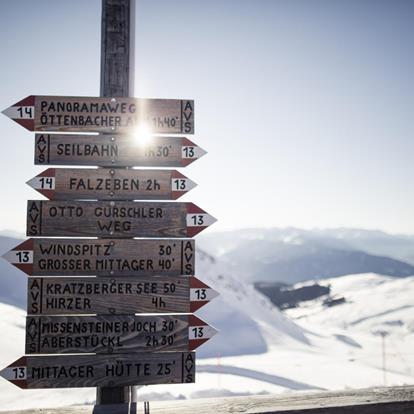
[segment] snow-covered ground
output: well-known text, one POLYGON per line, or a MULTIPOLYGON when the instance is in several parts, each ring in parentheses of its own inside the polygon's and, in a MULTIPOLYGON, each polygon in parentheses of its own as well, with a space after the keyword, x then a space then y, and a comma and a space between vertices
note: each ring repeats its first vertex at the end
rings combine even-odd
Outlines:
MULTIPOLYGON (((402 278, 396 278, 374 274, 362 274, 322 280, 318 282, 323 285, 331 285, 331 295, 338 298, 344 297, 346 302, 340 305, 328 307, 322 305, 323 298, 305 303, 298 308, 289 310, 285 313, 302 327, 326 337, 330 337, 345 346, 347 359, 353 364, 361 364, 376 370, 382 370, 382 343, 384 339, 385 351, 385 381, 388 385, 401 383, 414 383, 414 277, 402 278)), ((383 374, 376 373, 377 383, 384 384, 383 374)), ((330 352, 334 355, 342 348, 338 346, 330 352)), ((323 344, 316 337, 311 343, 323 344)))
MULTIPOLYGON (((199 252, 197 260, 198 277, 220 292, 221 296, 196 313, 221 331, 219 334, 198 350, 197 375, 196 384, 150 386, 141 388, 138 393, 141 399, 189 398, 247 394, 291 392, 305 390, 356 388, 384 384, 382 368, 382 338, 378 332, 388 332, 385 338, 386 352, 386 372, 385 379, 388 385, 414 384, 414 315, 413 311, 414 277, 398 279, 370 274, 347 276, 320 282, 331 285, 334 295, 346 297, 346 302, 331 308, 322 306, 322 299, 309 302, 299 308, 282 313, 263 296, 228 272, 226 268, 208 255, 199 252)), ((0 378, 0 410, 21 408, 50 407, 94 402, 95 389, 22 390, 0 378)), ((0 304, 0 330, 2 337, 0 344, 0 367, 6 366, 24 353, 24 312, 12 306, 0 304)))
MULTIPOLYGON (((337 306, 327 307, 323 305, 323 298, 308 302, 297 308, 285 312, 301 329, 307 341, 292 341, 288 343, 276 340, 260 322, 261 330, 268 346, 267 352, 259 355, 231 356, 223 358, 203 360, 199 371, 211 373, 210 385, 216 389, 222 387, 234 392, 246 393, 268 392, 272 393, 291 392, 296 390, 361 388, 373 386, 414 384, 414 277, 404 278, 396 278, 372 274, 361 274, 319 281, 320 284, 330 285, 333 297, 344 297, 346 302, 337 306), (380 333, 385 333, 385 376, 383 370, 382 337, 380 333)), ((195 395, 200 395, 208 384, 202 380, 196 387, 195 395)), ((213 389, 209 394, 214 395, 213 389)))

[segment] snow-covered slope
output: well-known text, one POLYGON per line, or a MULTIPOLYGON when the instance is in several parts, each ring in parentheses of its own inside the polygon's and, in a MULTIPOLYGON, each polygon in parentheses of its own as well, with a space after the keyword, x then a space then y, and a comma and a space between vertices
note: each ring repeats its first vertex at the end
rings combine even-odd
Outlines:
POLYGON ((326 279, 317 282, 322 285, 330 286, 332 296, 345 298, 346 302, 340 305, 329 307, 323 306, 323 297, 313 301, 302 303, 301 307, 290 309, 285 313, 302 324, 324 326, 359 332, 375 334, 384 331, 391 336, 410 337, 414 340, 414 277, 402 278, 395 278, 369 273, 371 274, 352 275, 340 278, 326 279))
MULTIPOLYGON (((331 295, 337 298, 344 297, 346 302, 332 307, 323 306, 323 298, 304 303, 299 307, 285 311, 289 316, 304 328, 308 329, 325 337, 335 338, 347 348, 346 353, 337 357, 346 358, 353 365, 362 364, 368 367, 373 367, 380 371, 376 375, 377 383, 414 383, 414 277, 401 279, 373 274, 362 274, 317 281, 323 285, 331 285, 331 295), (383 363, 382 344, 385 348, 385 365, 386 369, 385 378, 382 372, 383 363), (395 375, 400 376, 400 380, 396 379, 395 375)), ((319 337, 310 340, 314 344, 323 344, 319 337)), ((333 348, 330 353, 338 353, 333 348)))
MULTIPOLYGON (((145 386, 138 391, 141 399, 185 398, 260 393, 290 392, 298 390, 356 388, 385 384, 382 369, 382 337, 377 334, 385 331, 389 334, 385 339, 387 358, 385 380, 388 385, 414 384, 414 316, 413 311, 414 277, 399 279, 371 274, 342 277, 319 282, 331 285, 334 295, 347 298, 345 303, 329 308, 324 307, 321 299, 306 303, 302 306, 284 313, 273 307, 268 300, 250 286, 241 281, 222 264, 206 254, 199 252, 197 256, 197 276, 220 292, 221 296, 196 313, 220 330, 219 334, 198 350, 197 375, 197 384, 145 386)), ((48 407, 94 402, 95 389, 21 390, 0 378, 0 402, 2 409, 48 407)), ((24 311, 5 304, 0 304, 0 327, 3 339, 0 343, 0 368, 7 365, 22 355, 24 351, 24 311)))
POLYGON ((198 314, 222 332, 201 348, 199 354, 203 357, 224 356, 246 354, 256 354, 266 352, 269 344, 290 344, 294 342, 309 343, 302 329, 287 318, 264 296, 254 289, 252 285, 248 285, 230 272, 223 263, 218 262, 212 257, 199 250, 196 263, 197 273, 201 279, 218 291, 221 295, 207 306, 201 309, 198 314))
MULTIPOLYGON (((278 344, 284 347, 291 347, 295 344, 308 344, 304 331, 272 305, 269 300, 256 291, 252 286, 248 285, 229 274, 225 267, 203 252, 198 252, 196 262, 197 276, 219 292, 220 296, 196 313, 221 332, 200 348, 197 352, 198 358, 221 358, 227 356, 249 355, 265 354, 269 349, 269 344, 278 344)), ((0 378, 0 405, 3 409, 17 407, 23 408, 73 404, 93 401, 95 397, 94 390, 76 390, 22 391, 0 378)), ((14 307, 4 304, 0 304, 0 326, 2 334, 7 337, 7 341, 0 341, 0 368, 6 366, 24 354, 24 312, 14 307)), ((168 393, 170 385, 160 391, 162 398, 168 393)), ((203 377, 208 379, 210 374, 200 374, 201 380, 198 385, 203 383, 203 377)), ((182 389, 191 391, 191 386, 182 386, 178 387, 178 391, 182 389)), ((150 387, 147 392, 152 392, 150 387)))
MULTIPOLYGON (((371 274, 363 274, 336 278, 318 282, 331 284, 333 294, 337 297, 345 297, 346 302, 333 307, 325 307, 322 303, 324 298, 309 302, 296 309, 291 309, 286 313, 302 328, 308 342, 290 341, 289 344, 267 338, 268 352, 257 355, 231 356, 224 358, 203 360, 197 371, 210 375, 210 381, 204 376, 191 395, 212 395, 224 391, 217 388, 224 387, 231 391, 240 393, 263 392, 290 392, 294 390, 358 388, 374 386, 414 384, 414 316, 413 309, 414 287, 414 277, 399 279, 371 274), (383 370, 382 337, 377 334, 384 331, 388 334, 385 338, 385 376, 383 370), (205 390, 214 384, 216 390, 205 390)), ((170 392, 176 393, 183 392, 178 386, 169 387, 170 392)), ((155 387, 158 392, 165 391, 165 387, 155 387)))

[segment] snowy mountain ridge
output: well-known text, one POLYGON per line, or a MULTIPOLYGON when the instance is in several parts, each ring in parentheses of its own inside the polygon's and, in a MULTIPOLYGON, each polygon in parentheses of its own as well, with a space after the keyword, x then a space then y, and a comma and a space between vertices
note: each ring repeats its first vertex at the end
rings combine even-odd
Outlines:
POLYGON ((210 253, 232 266, 233 271, 238 273, 248 282, 258 282, 269 281, 291 284, 306 280, 333 277, 345 275, 371 272, 398 277, 414 276, 414 236, 394 236, 378 231, 355 229, 309 230, 293 228, 275 229, 249 229, 205 234, 200 236, 198 245, 210 253))

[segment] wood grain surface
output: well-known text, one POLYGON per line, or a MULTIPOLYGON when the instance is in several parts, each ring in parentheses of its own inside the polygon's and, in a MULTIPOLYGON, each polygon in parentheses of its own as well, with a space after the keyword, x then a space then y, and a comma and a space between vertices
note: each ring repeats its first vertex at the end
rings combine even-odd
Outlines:
POLYGON ((134 3, 129 0, 102 0, 101 28, 101 34, 100 95, 108 97, 119 96, 133 96, 134 92, 135 64, 134 54, 135 24, 134 3))
POLYGON ((175 276, 180 275, 193 275, 195 259, 195 241, 191 239, 71 239, 49 238, 33 238, 27 240, 14 248, 3 257, 28 275, 43 276, 83 276, 87 275, 110 276, 130 276, 167 275, 175 276))
POLYGON ((187 215, 194 211, 198 213, 206 213, 191 203, 145 202, 119 201, 43 201, 29 200, 27 210, 27 236, 43 236, 72 237, 81 236, 125 238, 140 237, 190 237, 207 227, 206 225, 195 226, 190 228, 187 227, 187 215))
POLYGON ((193 188, 195 184, 182 174, 175 170, 125 169, 116 168, 82 169, 49 168, 27 182, 30 186, 51 200, 175 200, 193 188))
POLYGON ((2 376, 21 388, 37 389, 42 388, 91 387, 100 386, 106 387, 136 385, 142 385, 176 383, 193 383, 195 379, 195 352, 160 352, 159 353, 102 355, 67 355, 45 356, 24 356, 17 360, 2 371, 2 376))
POLYGON ((171 351, 189 351, 189 315, 153 315, 149 316, 135 315, 96 315, 94 316, 27 316, 26 321, 26 354, 99 353, 125 353, 171 351))
POLYGON ((35 165, 68 165, 121 167, 134 166, 157 167, 184 167, 204 155, 206 152, 185 137, 165 137, 155 136, 143 144, 135 137, 131 135, 112 135, 108 134, 92 135, 35 134, 35 165))
POLYGON ((114 98, 108 97, 45 96, 34 96, 34 131, 100 132, 113 133, 127 132, 144 125, 153 133, 179 133, 194 134, 194 101, 190 100, 168 99, 153 99, 118 97, 114 98))
POLYGON ((47 277, 43 278, 33 277, 28 278, 27 311, 29 315, 68 315, 91 314, 179 313, 189 313, 193 312, 210 302, 217 294, 214 290, 193 276, 157 276, 121 277, 117 276, 112 278, 104 277, 47 277))
MULTIPOLYGON (((378 387, 367 389, 346 390, 325 392, 289 393, 273 395, 260 395, 233 397, 209 398, 173 401, 150 401, 150 414, 209 414, 213 413, 220 414, 232 413, 237 414, 412 414, 414 410, 414 385, 394 387, 378 387)), ((104 405, 97 406, 86 405, 52 408, 33 409, 10 411, 3 411, 3 414, 140 414, 144 412, 144 403, 142 401, 132 404, 104 405)))

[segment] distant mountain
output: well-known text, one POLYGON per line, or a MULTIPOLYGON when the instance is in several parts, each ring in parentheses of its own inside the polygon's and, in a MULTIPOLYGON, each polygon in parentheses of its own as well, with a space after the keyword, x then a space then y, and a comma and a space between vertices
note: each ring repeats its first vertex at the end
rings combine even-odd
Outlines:
POLYGON ((363 251, 370 254, 389 257, 409 263, 414 265, 414 236, 408 235, 394 235, 376 230, 368 230, 354 229, 338 228, 340 229, 314 230, 314 234, 322 238, 335 241, 340 245, 347 246, 351 249, 363 251))
POLYGON ((317 252, 290 259, 284 259, 268 263, 259 264, 253 275, 255 280, 271 280, 275 279, 287 283, 294 283, 310 279, 320 278, 327 278, 351 274, 368 273, 375 273, 384 275, 402 277, 414 275, 414 267, 406 263, 386 257, 376 256, 371 255, 358 251, 346 251, 335 249, 322 249, 317 252))
POLYGON ((390 276, 403 277, 414 274, 414 266, 408 260, 404 261, 395 257, 403 257, 414 257, 414 237, 408 236, 393 236, 382 232, 350 229, 324 230, 305 230, 293 228, 285 229, 251 229, 201 235, 198 240, 198 245, 207 251, 225 261, 246 280, 253 281, 278 281, 290 284, 310 279, 334 277, 344 275, 371 272, 390 276))

